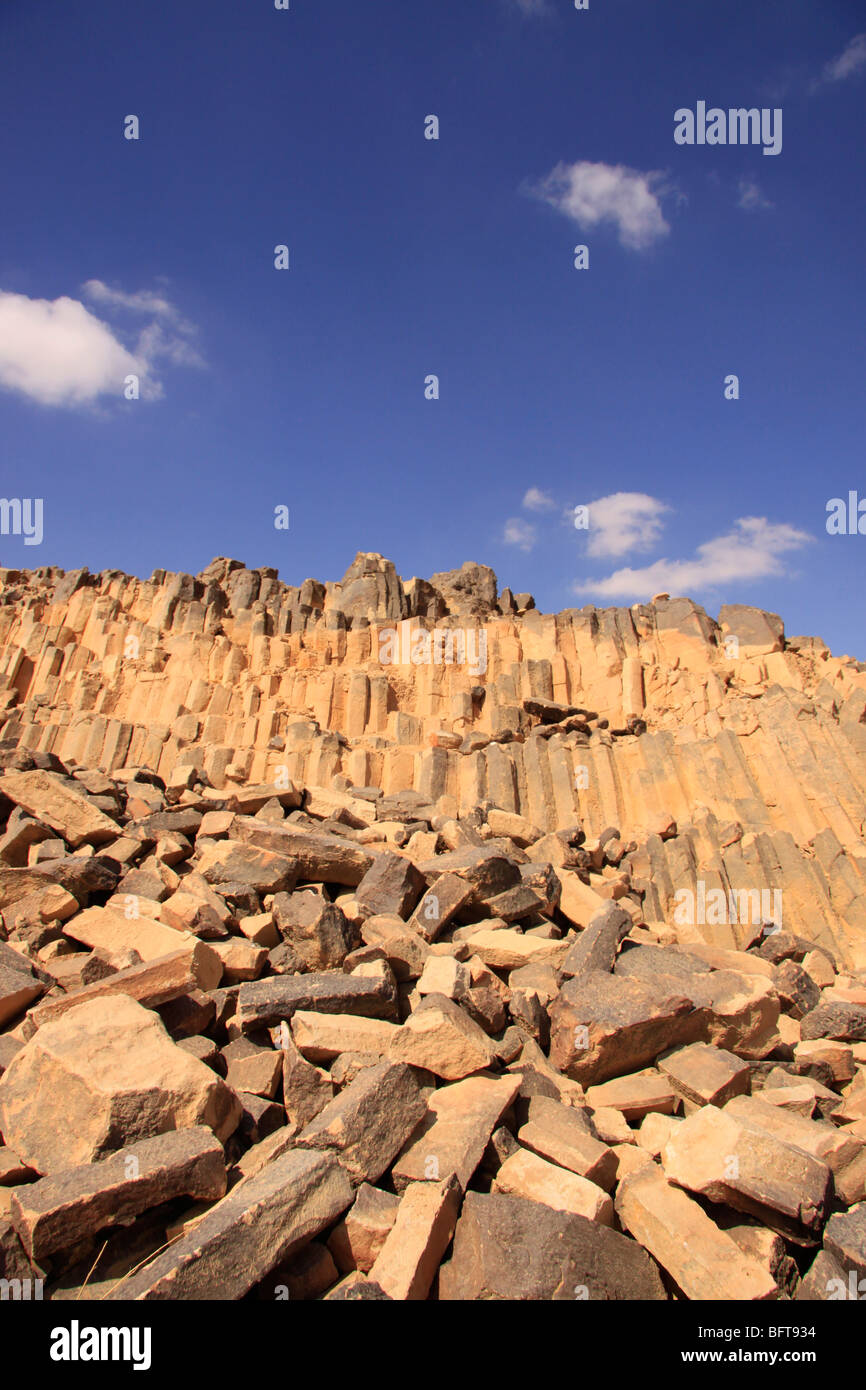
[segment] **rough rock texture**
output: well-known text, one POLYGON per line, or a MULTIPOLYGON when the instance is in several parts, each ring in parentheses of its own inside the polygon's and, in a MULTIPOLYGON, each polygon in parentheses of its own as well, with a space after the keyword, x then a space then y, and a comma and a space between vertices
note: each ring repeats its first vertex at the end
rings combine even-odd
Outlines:
POLYGON ((404 584, 388 560, 360 553, 340 583, 285 586, 274 573, 220 558, 198 576, 0 571, 0 1278, 44 1278, 48 1298, 374 1300, 836 1298, 866 1271, 866 668, 810 639, 786 639, 780 618, 735 604, 714 620, 687 599, 541 615, 529 595, 498 594, 493 571, 474 565, 404 584))

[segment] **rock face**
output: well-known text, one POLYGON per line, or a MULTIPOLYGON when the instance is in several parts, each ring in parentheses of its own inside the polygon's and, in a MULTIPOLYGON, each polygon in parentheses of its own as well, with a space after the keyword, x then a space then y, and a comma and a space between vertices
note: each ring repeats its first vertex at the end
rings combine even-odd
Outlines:
POLYGON ((715 621, 685 598, 620 610, 538 614, 529 595, 498 594, 493 572, 474 565, 405 584, 383 557, 360 553, 340 584, 281 585, 275 573, 220 559, 197 577, 0 572, 0 1278, 44 1278, 49 1298, 372 1300, 834 1298, 863 1276, 866 1197, 866 670, 805 638, 787 642, 778 617, 733 605, 715 621))

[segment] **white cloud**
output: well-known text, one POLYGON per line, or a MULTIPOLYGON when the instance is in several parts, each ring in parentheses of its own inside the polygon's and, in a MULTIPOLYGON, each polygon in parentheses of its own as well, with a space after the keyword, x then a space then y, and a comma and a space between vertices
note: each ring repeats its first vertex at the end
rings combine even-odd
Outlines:
POLYGON ((763 210, 770 209, 775 205, 765 197, 757 183, 752 179, 745 178, 740 180, 738 187, 738 206, 745 210, 763 210))
POLYGON ((519 10, 523 15, 533 15, 544 14, 548 12, 548 7, 547 0, 511 0, 511 4, 519 10))
POLYGON ((825 65, 822 76, 825 82, 838 82, 846 79, 866 66, 866 33, 861 33, 854 37, 839 56, 825 65))
POLYGON ((786 524, 771 523, 766 518, 747 517, 735 521, 732 530, 699 546, 694 557, 688 560, 661 560, 642 568, 623 568, 600 580, 586 580, 575 585, 576 592, 593 594, 610 599, 644 600, 660 591, 688 595, 724 584, 754 580, 786 573, 782 556, 808 543, 812 538, 806 533, 786 524))
POLYGON ((535 487, 531 487, 526 492, 521 503, 525 509, 539 512, 552 510, 556 509, 557 504, 550 495, 535 487))
POLYGON ((669 233, 670 228, 662 212, 659 195, 666 191, 661 185, 662 175, 659 171, 643 173, 620 165, 580 161, 570 165, 561 162, 530 191, 570 218, 583 230, 591 230, 603 222, 615 224, 621 244, 628 249, 643 250, 669 233))
POLYGON ((601 498, 589 504, 588 511, 587 550, 590 555, 618 557, 630 552, 650 550, 657 542, 664 526, 663 517, 670 509, 667 505, 649 495, 633 492, 619 492, 601 498))
POLYGON ((0 384, 25 395, 43 405, 83 405, 110 391, 120 397, 125 376, 143 373, 143 364, 118 341, 109 327, 91 314, 80 302, 64 296, 55 301, 33 300, 23 295, 0 291, 0 384))
POLYGON ((130 295, 108 289, 99 281, 88 281, 85 290, 90 297, 112 306, 157 316, 140 331, 135 346, 126 346, 112 326, 97 317, 81 302, 65 295, 51 301, 0 290, 0 386, 22 394, 44 406, 87 407, 106 395, 121 399, 126 376, 137 375, 142 398, 155 400, 164 394, 154 365, 162 358, 173 365, 203 366, 201 357, 189 340, 195 329, 182 321, 168 300, 145 291, 130 295), (169 332, 161 325, 160 318, 173 325, 169 332))
POLYGON ((521 518, 511 518, 506 521, 503 534, 503 540, 506 544, 514 545, 527 552, 531 550, 537 538, 536 528, 521 518))

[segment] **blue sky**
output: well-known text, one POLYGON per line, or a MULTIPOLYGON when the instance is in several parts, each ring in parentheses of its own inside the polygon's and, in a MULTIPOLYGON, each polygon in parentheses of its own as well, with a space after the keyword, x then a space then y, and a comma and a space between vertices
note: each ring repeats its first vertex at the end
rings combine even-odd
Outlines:
POLYGON ((789 633, 819 633, 836 652, 866 658, 863 582, 866 536, 826 534, 827 500, 866 490, 864 464, 863 248, 866 244, 866 17, 859 0, 594 0, 580 13, 570 0, 329 1, 191 0, 118 5, 116 0, 1 0, 0 111, 4 204, 0 230, 0 433, 4 497, 44 499, 43 542, 0 536, 4 565, 198 571, 217 553, 276 568, 287 582, 339 578, 359 549, 385 553, 406 579, 478 560, 548 611, 590 602, 628 604, 661 589, 689 594, 715 614, 722 602, 749 602, 782 613, 789 633), (773 157, 756 145, 676 145, 674 111, 708 107, 782 109, 783 149, 773 157), (290 269, 274 269, 274 246, 289 246, 290 269), (123 399, 126 375, 139 376, 140 399, 123 399), (589 529, 573 527, 574 506, 589 506, 589 529), (589 246, 589 269, 574 269, 575 245, 589 246), (140 118, 139 140, 123 138, 128 114, 140 118), (739 377, 739 400, 724 399, 727 375, 739 377), (429 114, 439 117, 439 140, 423 138, 429 114), (289 507, 289 530, 274 529, 277 506, 289 507), (439 376, 439 399, 424 399, 428 375, 439 376))

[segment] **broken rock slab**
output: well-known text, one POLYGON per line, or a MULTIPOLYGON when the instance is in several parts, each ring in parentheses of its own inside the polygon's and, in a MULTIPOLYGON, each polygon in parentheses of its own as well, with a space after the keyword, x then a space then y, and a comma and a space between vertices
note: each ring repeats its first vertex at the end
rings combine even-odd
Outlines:
POLYGON ((657 1268, 640 1245, 606 1226, 519 1196, 467 1192, 455 1233, 452 1256, 439 1270, 439 1299, 449 1301, 505 1300, 510 1301, 641 1300, 664 1301, 666 1296, 657 1268))
POLYGON ((289 1021, 297 1010, 333 1014, 352 1014, 370 1018, 391 1019, 396 1018, 396 1002, 393 983, 386 978, 351 975, 335 972, 291 976, 276 976, 242 984, 239 990, 236 1019, 238 1026, 246 1033, 262 1027, 272 1027, 284 1020, 289 1021))
POLYGON ((581 1084, 595 1084, 638 1070, 653 1061, 660 1053, 679 1043, 686 1044, 700 1037, 704 1021, 689 999, 645 982, 596 971, 589 971, 567 982, 550 1008, 551 1036, 550 1057, 553 1065, 581 1084))
POLYGON ((182 1196, 203 1201, 214 1201, 225 1195, 226 1171, 222 1146, 208 1127, 197 1127, 168 1132, 132 1145, 102 1161, 78 1166, 17 1188, 12 1197, 11 1218, 30 1260, 39 1261, 110 1226, 124 1224, 149 1208, 182 1196))
POLYGON ((387 1236, 370 1271, 370 1277, 392 1300, 419 1301, 426 1299, 443 1257, 451 1240, 459 1212, 461 1192, 456 1177, 442 1183, 422 1182, 410 1184, 402 1194, 393 1227, 387 1236))
POLYGON ((520 1149, 502 1163, 493 1181, 492 1191, 521 1197, 607 1225, 613 1224, 613 1203, 607 1193, 594 1183, 525 1149, 520 1149))
POLYGON ((697 1202, 680 1189, 670 1184, 656 1164, 650 1163, 621 1180, 617 1190, 616 1212, 624 1229, 666 1270, 687 1299, 699 1301, 722 1300, 764 1300, 778 1297, 778 1286, 765 1268, 748 1257, 730 1236, 718 1227, 697 1202))
POLYGON ((425 1113, 425 1105, 410 1067, 398 1062, 385 1061, 377 1065, 366 1068, 336 1097, 326 1105, 298 1136, 298 1147, 334 1152, 356 1186, 363 1182, 375 1182, 387 1169, 425 1113))
POLYGON ((496 1055, 494 1045, 478 1024, 454 1002, 442 994, 430 994, 425 996, 400 1029, 395 1031, 391 1045, 392 1058, 429 1071, 444 1080, 456 1081, 488 1068, 494 1063, 496 1055))
POLYGON ((332 1155, 294 1148, 269 1162, 256 1176, 239 1185, 203 1216, 182 1238, 114 1290, 111 1298, 137 1301, 191 1299, 226 1301, 239 1299, 279 1265, 337 1219, 352 1204, 353 1190, 345 1171, 332 1155))
POLYGON ((355 1201, 343 1220, 337 1224, 328 1241, 328 1246, 339 1269, 343 1273, 359 1270, 365 1273, 370 1271, 395 1223, 400 1203, 399 1197, 364 1182, 358 1189, 355 1201))
POLYGON ((682 1121, 661 1153, 664 1171, 669 1181, 697 1194, 754 1216, 775 1231, 801 1242, 820 1233, 832 1196, 832 1180, 828 1165, 726 1109, 707 1106, 682 1121))
POLYGON ((89 798, 58 774, 37 769, 25 772, 6 772, 0 781, 0 793, 41 822, 59 833, 73 850, 86 843, 97 845, 113 840, 119 835, 119 825, 97 807, 89 798))
POLYGON ((44 1025, 13 1059, 0 1081, 0 1132, 20 1156, 41 1174, 51 1174, 75 1164, 94 1162, 122 1146, 170 1130, 206 1125, 224 1141, 239 1123, 240 1107, 237 1097, 211 1069, 172 1042, 157 1016, 126 996, 116 995, 84 1003, 55 1021, 44 1025), (56 1097, 63 1097, 63 1125, 58 1125, 55 1110, 56 1097))
POLYGON ((438 1089, 429 1096, 425 1114, 394 1165, 391 1176, 396 1190, 401 1191, 410 1183, 418 1181, 441 1182, 454 1175, 464 1191, 481 1161, 488 1143, 501 1118, 516 1098, 520 1085, 520 1077, 472 1077, 438 1089))

